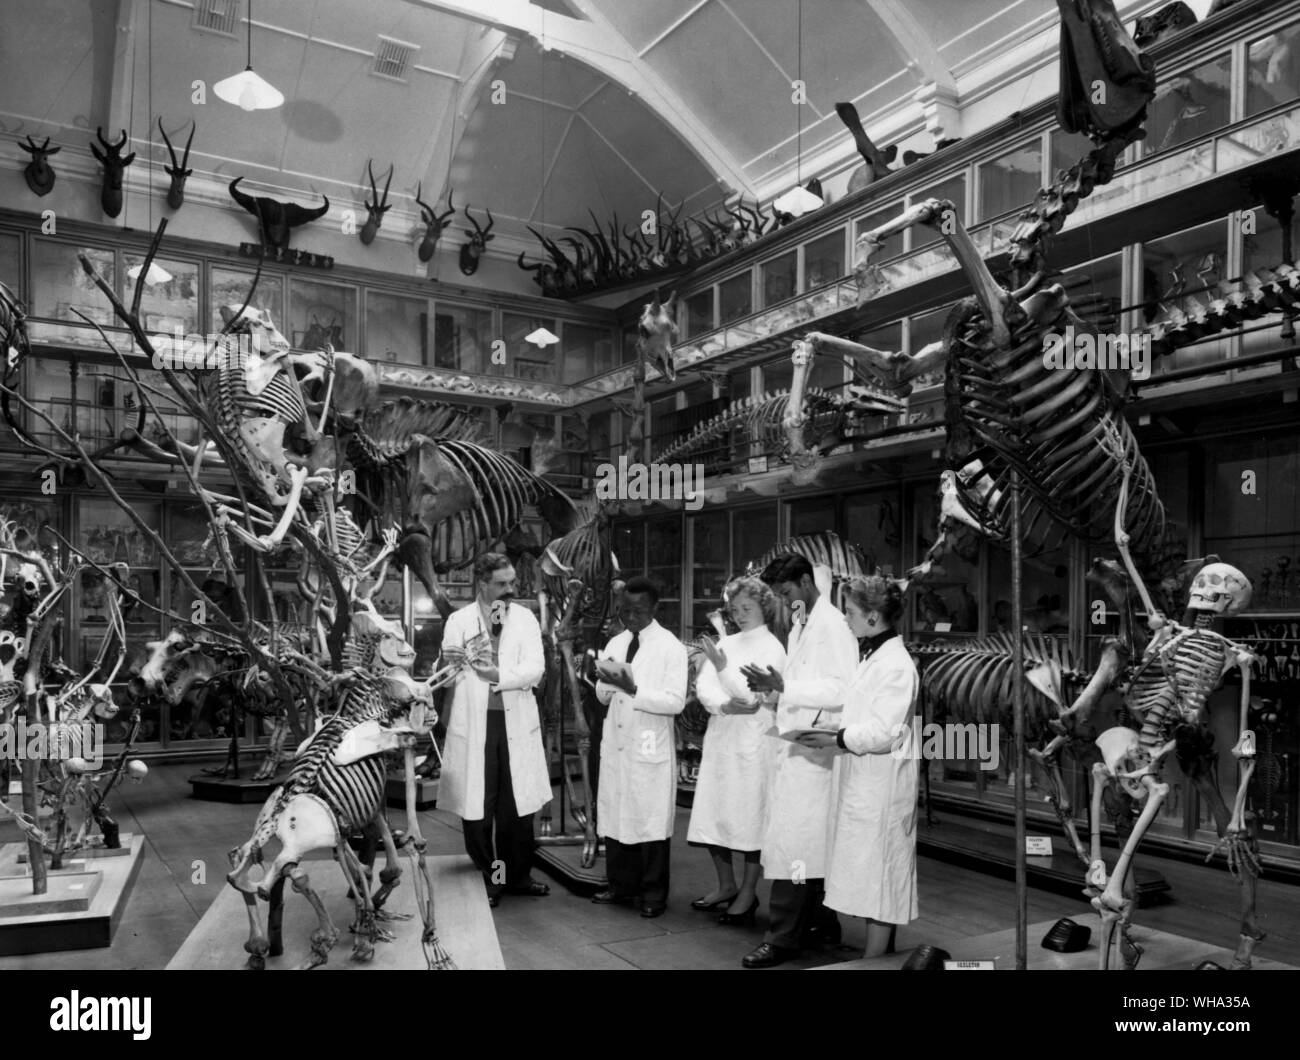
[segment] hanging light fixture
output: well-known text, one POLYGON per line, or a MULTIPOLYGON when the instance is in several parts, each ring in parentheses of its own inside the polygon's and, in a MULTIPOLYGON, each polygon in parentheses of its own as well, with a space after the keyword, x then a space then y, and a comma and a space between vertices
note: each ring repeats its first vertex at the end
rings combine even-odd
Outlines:
MULTIPOLYGON (((170 282, 174 277, 155 262, 151 262, 144 281, 147 286, 153 286, 158 284, 170 282)), ((142 269, 142 263, 130 267, 127 271, 127 277, 133 281, 139 280, 142 269)))
POLYGON ((252 1, 249 0, 248 25, 247 63, 245 71, 219 81, 213 87, 213 91, 219 98, 248 112, 279 107, 284 101, 284 95, 253 71, 251 60, 252 1))
POLYGON ((532 343, 543 349, 549 345, 558 343, 560 341, 559 337, 555 335, 543 326, 542 326, 525 336, 525 341, 532 343))
MULTIPOLYGON (((797 123, 797 177, 795 187, 776 199, 773 204, 776 210, 797 218, 824 205, 824 199, 801 185, 801 147, 802 117, 798 107, 801 103, 796 107, 797 123)), ((802 0, 799 0, 798 8, 797 45, 797 75, 800 86, 803 87, 802 70, 802 0)))

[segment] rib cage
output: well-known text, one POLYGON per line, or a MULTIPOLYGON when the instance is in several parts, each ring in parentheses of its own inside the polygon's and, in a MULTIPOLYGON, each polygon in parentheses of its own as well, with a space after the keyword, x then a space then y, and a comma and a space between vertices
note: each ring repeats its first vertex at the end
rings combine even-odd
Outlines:
POLYGON ((822 532, 814 534, 797 536, 775 545, 750 565, 748 569, 750 573, 758 574, 780 555, 794 554, 802 556, 814 565, 823 565, 829 568, 834 579, 839 580, 869 575, 865 555, 857 544, 845 541, 833 532, 822 532))
MULTIPOLYGON (((727 408, 700 424, 686 437, 671 444, 653 457, 654 462, 671 462, 712 448, 732 430, 745 430, 752 441, 769 450, 786 445, 783 423, 790 397, 788 390, 778 390, 772 394, 752 395, 732 402, 727 408)), ((820 389, 810 388, 805 395, 806 430, 813 434, 829 429, 837 417, 844 415, 844 401, 820 389)))

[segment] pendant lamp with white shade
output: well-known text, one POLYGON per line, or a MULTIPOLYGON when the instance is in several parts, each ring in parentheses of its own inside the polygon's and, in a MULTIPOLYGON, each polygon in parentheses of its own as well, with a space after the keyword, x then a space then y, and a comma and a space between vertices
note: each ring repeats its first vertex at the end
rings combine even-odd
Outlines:
POLYGON ((248 112, 279 107, 284 101, 283 94, 253 70, 251 61, 252 1, 249 0, 247 62, 246 70, 217 82, 213 87, 213 91, 219 98, 248 112))

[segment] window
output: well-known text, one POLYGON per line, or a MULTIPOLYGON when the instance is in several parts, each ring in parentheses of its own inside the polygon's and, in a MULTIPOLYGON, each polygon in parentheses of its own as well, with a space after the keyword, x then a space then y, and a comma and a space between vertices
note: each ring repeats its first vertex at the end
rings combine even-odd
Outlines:
POLYGON ((837 532, 836 515, 836 498, 832 496, 804 498, 788 504, 789 524, 789 535, 793 537, 822 532, 837 532))
MULTIPOLYGON (((173 335, 178 329, 182 335, 199 330, 199 266, 195 263, 159 258, 155 258, 155 265, 170 275, 171 279, 164 282, 145 284, 141 302, 141 320, 147 332, 173 335)), ((136 281, 130 277, 130 269, 143 266, 144 254, 123 253, 123 265, 127 271, 124 281, 124 297, 133 297, 136 281)))
POLYGON ((844 230, 837 230, 807 244, 804 249, 805 259, 805 290, 811 290, 822 285, 831 283, 845 276, 848 271, 845 264, 844 230))
POLYGON ((1294 24, 1251 43, 1248 48, 1245 116, 1250 117, 1277 105, 1289 102, 1300 96, 1300 22, 1294 24))
POLYGON ((1245 573, 1253 585, 1250 611, 1300 611, 1300 437, 1292 435, 1267 441, 1257 437, 1216 446, 1207 454, 1204 552, 1215 553, 1245 573), (1253 477, 1255 494, 1243 497, 1243 484, 1249 476, 1253 477))
MULTIPOLYGON (((945 307, 909 318, 908 354, 914 357, 931 344, 942 341, 944 325, 952 307, 945 307)), ((919 376, 913 381, 914 388, 936 385, 943 381, 942 368, 919 376)))
MULTIPOLYGON (((914 205, 932 198, 951 202, 955 209, 958 221, 965 223, 966 177, 961 173, 933 185, 929 188, 912 193, 909 197, 909 204, 914 205)), ((911 250, 915 251, 939 242, 942 237, 932 228, 922 225, 911 227, 911 250)))
POLYGON ((897 577, 901 572, 902 540, 901 515, 897 488, 852 494, 845 499, 844 520, 845 540, 861 547, 866 557, 868 569, 879 568, 886 575, 897 577))
POLYGON ((763 294, 763 306, 768 307, 791 297, 797 293, 797 252, 793 250, 760 266, 763 294))
POLYGON ((731 567, 728 549, 729 541, 729 513, 724 511, 693 515, 690 519, 693 547, 691 628, 686 633, 692 637, 713 632, 707 616, 710 611, 720 608, 722 595, 731 567))
POLYGON ((1088 137, 1080 133, 1068 133, 1060 129, 1053 129, 1049 135, 1049 159, 1050 167, 1048 177, 1049 183, 1056 180, 1058 174, 1062 171, 1067 170, 1096 148, 1088 137))
POLYGON ((793 364, 790 357, 786 356, 762 366, 762 384, 764 393, 771 394, 778 390, 789 390, 793 376, 793 364))
POLYGON ((1121 318, 1122 298, 1122 261, 1119 253, 1094 261, 1071 267, 1059 281, 1067 292, 1072 310, 1102 332, 1115 333, 1124 326, 1121 318))
MULTIPOLYGON (((953 549, 942 557, 943 575, 930 581, 915 595, 913 606, 913 630, 920 634, 975 633, 978 628, 979 569, 978 557, 970 558, 953 549)), ((938 523, 937 492, 932 481, 914 483, 910 488, 909 502, 912 513, 913 539, 911 543, 909 562, 915 566, 921 563, 934 542, 938 523)))
POLYGON ((100 325, 113 325, 117 323, 110 303, 84 271, 78 259, 78 253, 84 252, 110 287, 116 288, 115 255, 113 251, 37 239, 34 244, 32 267, 33 290, 31 312, 33 316, 71 322, 82 326, 85 330, 69 329, 64 336, 65 340, 81 345, 102 345, 102 341, 93 329, 86 328, 82 319, 74 310, 100 325))
MULTIPOLYGON (((220 311, 221 307, 229 307, 229 313, 236 313, 247 301, 249 308, 268 313, 276 327, 283 331, 287 328, 284 310, 284 282, 281 276, 263 274, 259 279, 251 301, 248 297, 255 273, 251 271, 236 270, 213 266, 209 270, 209 328, 214 332, 220 331, 224 325, 224 319, 220 311)), ((290 338, 286 331, 286 339, 290 338)))
POLYGON ((307 350, 322 349, 327 343, 337 351, 357 351, 356 306, 357 291, 353 288, 292 278, 290 286, 290 332, 285 334, 294 348, 307 350))
POLYGON ((419 365, 427 365, 428 329, 428 300, 369 291, 366 295, 366 357, 373 362, 394 362, 419 365))
POLYGON ((1175 147, 1225 126, 1229 120, 1231 58, 1226 54, 1169 79, 1158 85, 1155 98, 1150 106, 1144 150, 1147 154, 1175 147))
POLYGON ((435 303, 434 346, 434 367, 487 374, 489 369, 493 332, 491 311, 469 306, 454 305, 440 300, 435 303))
MULTIPOLYGON (((1148 242, 1142 246, 1142 298, 1141 319, 1149 324, 1161 318, 1169 306, 1177 306, 1184 297, 1194 297, 1203 304, 1207 299, 1206 291, 1227 277, 1226 264, 1228 229, 1226 222, 1221 220, 1148 242)), ((1152 368, 1153 375, 1172 370, 1222 359, 1230 339, 1215 339, 1188 346, 1162 358, 1152 368)))
POLYGON ((556 334, 558 323, 554 318, 544 318, 539 316, 502 313, 502 337, 505 341, 507 362, 504 373, 524 380, 557 382, 559 377, 558 365, 560 354, 558 345, 540 347, 525 340, 526 336, 542 326, 556 334))
POLYGON ((753 310, 751 272, 747 271, 719 284, 720 315, 720 324, 725 325, 751 314, 753 310))
MULTIPOLYGON (((883 226, 896 218, 903 210, 903 203, 897 203, 891 206, 876 211, 859 220, 856 224, 854 236, 855 241, 864 234, 883 226)), ((880 250, 872 259, 872 264, 877 264, 904 253, 904 240, 901 232, 889 236, 884 242, 880 250)), ((855 261, 857 252, 855 244, 854 257, 855 261)))
POLYGON ((564 382, 573 383, 604 373, 615 367, 613 351, 613 333, 607 329, 568 322, 564 322, 562 331, 564 366, 564 382))
POLYGON ((761 506, 737 509, 733 520, 732 539, 732 569, 735 574, 743 573, 749 565, 757 562, 763 554, 777 543, 777 507, 769 503, 761 506))
POLYGON ((1040 137, 979 166, 980 182, 980 201, 977 216, 980 221, 1023 208, 1030 203, 1041 186, 1042 152, 1040 137))
POLYGON ((6 284, 19 298, 23 296, 21 277, 21 255, 22 236, 16 233, 0 232, 0 282, 6 284))
POLYGON ((710 287, 686 299, 686 319, 685 338, 689 338, 711 330, 715 327, 714 318, 714 289, 710 287))
POLYGON ((648 563, 647 576, 657 585, 661 598, 657 617, 660 624, 674 634, 680 635, 682 622, 681 596, 682 536, 681 518, 675 515, 647 520, 646 527, 648 563))

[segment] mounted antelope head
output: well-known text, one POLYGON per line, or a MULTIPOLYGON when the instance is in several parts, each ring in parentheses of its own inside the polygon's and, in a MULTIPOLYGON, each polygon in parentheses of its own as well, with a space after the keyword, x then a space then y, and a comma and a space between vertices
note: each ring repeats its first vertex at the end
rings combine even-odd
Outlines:
POLYGON ((173 210, 178 209, 183 205, 186 180, 193 170, 187 167, 193 137, 198 124, 194 121, 181 158, 178 162, 173 146, 166 133, 159 118, 159 128, 171 160, 171 166, 164 166, 164 170, 170 179, 170 184, 166 197, 167 204, 173 210))
POLYGON ((287 251, 291 229, 313 221, 323 216, 329 209, 329 201, 326 196, 322 206, 309 209, 293 203, 282 202, 266 197, 253 197, 239 190, 237 186, 243 177, 237 177, 229 186, 230 195, 247 211, 258 219, 263 244, 280 252, 287 251))
POLYGON ((50 148, 50 138, 45 138, 44 143, 38 146, 31 135, 27 135, 25 143, 20 142, 19 146, 33 157, 24 169, 24 175, 28 188, 38 196, 44 196, 50 193, 55 183, 56 174, 48 162, 49 157, 61 150, 61 145, 50 148))
POLYGON ((123 202, 122 181, 125 168, 133 162, 136 156, 134 152, 124 158, 120 155, 129 140, 124 128, 120 141, 111 144, 103 138, 102 127, 97 129, 97 138, 103 148, 103 152, 92 143, 90 147, 94 157, 104 166, 104 173, 101 189, 101 205, 104 213, 114 219, 121 213, 123 202))
POLYGON ((459 265, 463 275, 473 275, 477 270, 481 258, 485 252, 486 243, 495 237, 490 234, 494 223, 490 210, 487 211, 488 225, 486 229, 481 228, 478 223, 472 216, 468 204, 464 211, 474 227, 473 233, 466 229, 466 234, 470 236, 470 241, 462 245, 459 256, 459 265))
POLYGON ((422 263, 431 260, 442 233, 449 225, 450 219, 455 212, 452 200, 454 192, 449 191, 447 212, 437 215, 432 208, 421 200, 422 184, 417 184, 416 201, 420 208, 425 227, 425 232, 418 248, 418 258, 422 263))
POLYGON ((382 198, 377 192, 371 163, 368 159, 367 170, 371 187, 371 199, 363 201, 367 214, 367 219, 360 231, 359 237, 363 245, 370 245, 381 225, 383 216, 391 207, 387 199, 395 167, 391 165, 382 198))

